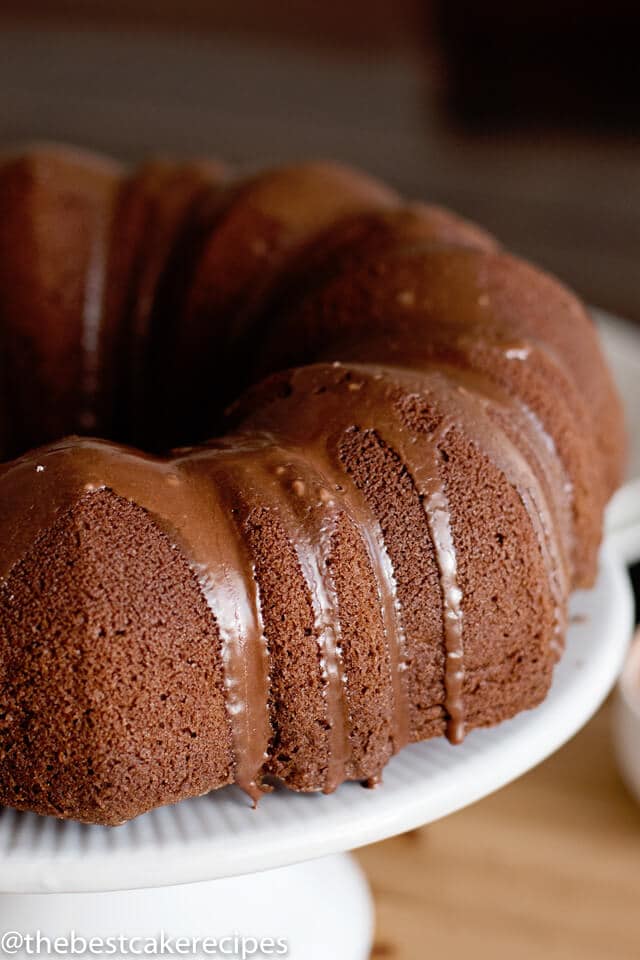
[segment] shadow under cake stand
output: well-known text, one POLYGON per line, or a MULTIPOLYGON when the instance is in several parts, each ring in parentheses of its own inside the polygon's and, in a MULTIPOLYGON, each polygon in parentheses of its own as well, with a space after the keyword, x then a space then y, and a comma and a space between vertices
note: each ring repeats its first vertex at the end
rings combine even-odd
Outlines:
MULTIPOLYGON (((618 675, 631 636, 633 603, 627 574, 616 552, 604 549, 596 587, 573 596, 566 653, 557 667, 550 695, 541 706, 495 728, 471 732, 462 746, 452 747, 444 739, 408 746, 386 767, 383 785, 374 791, 346 783, 331 796, 297 795, 282 790, 264 797, 255 812, 235 787, 148 813, 119 828, 94 827, 5 810, 0 813, 0 931, 68 937, 73 932, 84 937, 130 936, 209 937, 284 938, 289 956, 303 960, 366 960, 372 939, 373 911, 367 886, 354 861, 343 852, 431 822, 488 795, 543 760, 577 732, 601 704, 618 675)), ((196 956, 243 956, 228 939, 222 952, 212 953, 211 940, 196 956)), ((244 953, 248 956, 284 955, 274 953, 244 953)), ((14 948, 13 956, 30 955, 14 948)))

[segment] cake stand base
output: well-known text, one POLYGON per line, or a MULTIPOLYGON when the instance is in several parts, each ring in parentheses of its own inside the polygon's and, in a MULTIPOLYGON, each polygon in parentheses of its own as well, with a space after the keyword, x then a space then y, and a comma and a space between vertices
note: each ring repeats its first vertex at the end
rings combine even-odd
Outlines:
POLYGON ((0 937, 33 935, 41 938, 40 949, 24 940, 0 942, 0 954, 22 958, 37 955, 50 956, 61 951, 47 949, 46 937, 52 944, 57 937, 76 940, 64 953, 125 957, 138 955, 241 958, 245 960, 281 956, 311 960, 366 960, 370 954, 373 925, 373 907, 366 881, 352 857, 342 854, 244 876, 177 886, 102 893, 0 894, 0 937), (90 938, 128 938, 123 950, 91 949, 90 938), (182 951, 179 937, 187 940, 182 951))

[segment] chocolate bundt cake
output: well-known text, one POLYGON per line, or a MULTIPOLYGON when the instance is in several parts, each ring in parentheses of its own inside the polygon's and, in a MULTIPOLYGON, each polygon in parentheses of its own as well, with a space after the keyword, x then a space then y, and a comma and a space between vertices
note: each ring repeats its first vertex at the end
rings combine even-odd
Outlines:
POLYGON ((0 491, 0 804, 93 823, 116 824, 152 808, 237 782, 254 800, 275 781, 299 791, 331 791, 346 779, 375 783, 389 758, 407 743, 447 734, 451 741, 538 704, 546 696, 564 642, 569 592, 593 582, 605 503, 620 480, 624 446, 620 406, 584 304, 557 281, 505 252, 485 231, 439 208, 407 203, 372 178, 332 164, 305 164, 233 180, 219 164, 152 162, 130 173, 107 159, 45 146, 2 156, 0 164, 0 316, 2 405, 0 491))

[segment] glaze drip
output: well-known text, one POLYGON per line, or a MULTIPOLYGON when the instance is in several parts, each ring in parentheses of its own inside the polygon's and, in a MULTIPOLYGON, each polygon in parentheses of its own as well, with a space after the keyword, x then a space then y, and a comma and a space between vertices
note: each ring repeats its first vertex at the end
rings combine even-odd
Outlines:
POLYGON ((364 541, 379 600, 394 695, 394 709, 391 721, 394 753, 409 742, 410 730, 406 674, 408 657, 407 644, 398 597, 394 570, 384 540, 382 531, 367 502, 346 471, 340 459, 339 448, 342 433, 328 437, 325 443, 317 442, 311 445, 308 451, 309 459, 328 480, 330 488, 335 492, 346 489, 349 494, 343 498, 343 507, 349 514, 364 541))
POLYGON ((234 520, 238 512, 238 484, 229 481, 235 479, 230 464, 226 464, 223 456, 214 455, 175 463, 178 471, 197 477, 198 481, 192 506, 200 515, 208 513, 216 538, 213 556, 208 561, 198 560, 187 551, 219 630, 225 679, 226 704, 231 726, 234 755, 234 780, 256 803, 262 792, 261 771, 266 758, 271 731, 268 707, 268 652, 261 612, 259 589, 251 558, 242 539, 242 532, 234 520))
POLYGON ((461 743, 465 734, 464 674, 463 596, 458 581, 456 552, 451 526, 450 510, 444 485, 440 477, 438 445, 445 439, 448 428, 453 425, 445 421, 434 434, 425 438, 409 437, 409 443, 404 432, 396 432, 392 441, 396 452, 407 466, 414 486, 423 506, 438 568, 442 597, 442 615, 445 651, 445 670, 444 677, 445 699, 444 707, 448 718, 446 734, 452 743, 461 743))
MULTIPOLYGON (((253 440, 229 438, 220 445, 198 454, 198 461, 206 472, 209 461, 215 462, 223 452, 225 467, 215 478, 215 484, 223 490, 232 487, 238 500, 244 501, 238 512, 243 517, 249 516, 252 504, 260 504, 274 512, 283 526, 295 554, 311 600, 326 709, 328 736, 327 771, 324 790, 331 793, 344 778, 349 756, 349 726, 346 692, 347 679, 342 664, 339 603, 331 573, 332 538, 339 509, 336 498, 326 498, 323 482, 295 452, 284 449, 274 437, 263 436, 253 440)), ((242 668, 243 651, 235 649, 230 659, 232 672, 242 668)), ((252 690, 248 688, 248 701, 240 705, 239 712, 244 715, 250 710, 252 690)), ((261 761, 268 757, 268 748, 261 761)))
POLYGON ((315 633, 317 638, 327 711, 329 751, 324 793, 332 793, 344 779, 350 755, 348 710, 346 700, 346 687, 348 680, 343 668, 339 601, 331 571, 332 539, 337 518, 335 498, 322 497, 324 487, 299 464, 284 460, 274 468, 283 495, 276 505, 283 520, 312 600, 315 633))

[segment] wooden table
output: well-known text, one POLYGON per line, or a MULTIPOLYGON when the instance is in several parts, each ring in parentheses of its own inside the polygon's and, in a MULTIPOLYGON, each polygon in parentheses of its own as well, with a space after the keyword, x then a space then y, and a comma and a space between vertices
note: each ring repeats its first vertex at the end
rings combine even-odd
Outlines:
POLYGON ((361 850, 357 856, 372 885, 376 904, 378 928, 372 957, 393 960, 417 960, 428 957, 450 960, 606 960, 638 960, 640 950, 640 810, 621 783, 613 760, 610 735, 611 705, 607 704, 583 731, 561 751, 526 776, 491 797, 436 824, 361 850))

